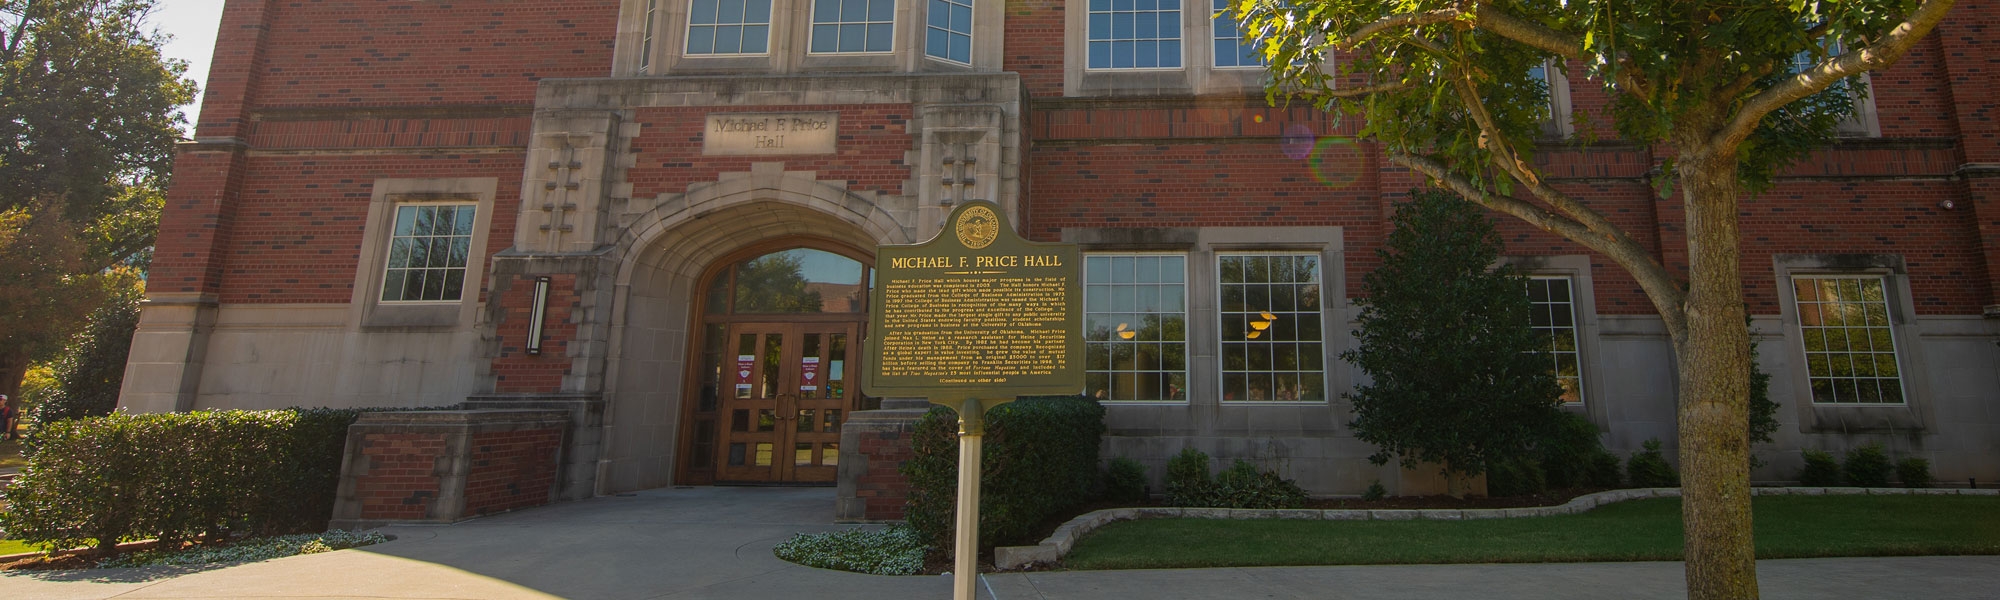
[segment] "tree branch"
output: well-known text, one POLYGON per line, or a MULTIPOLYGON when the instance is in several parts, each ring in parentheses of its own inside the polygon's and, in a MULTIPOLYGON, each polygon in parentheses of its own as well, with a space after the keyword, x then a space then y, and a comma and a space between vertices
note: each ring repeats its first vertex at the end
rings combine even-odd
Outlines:
POLYGON ((1897 61, 1942 20, 1953 4, 1953 0, 1925 0, 1910 17, 1872 44, 1823 61, 1816 66, 1761 92, 1744 102, 1731 122, 1711 137, 1712 147, 1734 149, 1753 132, 1766 115, 1787 104, 1825 90, 1841 80, 1851 76, 1885 67, 1897 61))
POLYGON ((1476 26, 1513 41, 1569 59, 1581 58, 1583 50, 1581 38, 1554 30, 1494 7, 1489 2, 1478 2, 1474 15, 1476 26))
POLYGON ((1376 84, 1353 88, 1337 88, 1329 89, 1323 92, 1318 92, 1318 95, 1335 98, 1350 98, 1385 92, 1396 91, 1413 87, 1413 84, 1405 82, 1376 84))
POLYGON ((1334 46, 1343 51, 1351 51, 1372 36, 1388 29, 1407 27, 1414 27, 1451 21, 1462 16, 1463 12, 1457 9, 1442 9, 1421 13, 1407 13, 1388 16, 1363 26, 1334 46))
POLYGON ((1684 311, 1685 292, 1676 280, 1642 248, 1628 238, 1616 239, 1601 236, 1576 220, 1555 213, 1520 199, 1488 193, 1460 175, 1452 174, 1439 159, 1405 152, 1393 151, 1387 157, 1393 162, 1424 174, 1464 197, 1495 211, 1516 217, 1538 228, 1582 245, 1617 262, 1631 273, 1655 305, 1670 332, 1685 332, 1686 322, 1684 311))

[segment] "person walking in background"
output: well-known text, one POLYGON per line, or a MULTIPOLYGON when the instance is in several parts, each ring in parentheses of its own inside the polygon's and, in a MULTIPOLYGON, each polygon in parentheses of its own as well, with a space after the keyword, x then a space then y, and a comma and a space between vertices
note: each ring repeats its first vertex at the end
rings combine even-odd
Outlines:
POLYGON ((18 412, 7 395, 0 394, 0 439, 9 440, 17 439, 15 423, 18 412))

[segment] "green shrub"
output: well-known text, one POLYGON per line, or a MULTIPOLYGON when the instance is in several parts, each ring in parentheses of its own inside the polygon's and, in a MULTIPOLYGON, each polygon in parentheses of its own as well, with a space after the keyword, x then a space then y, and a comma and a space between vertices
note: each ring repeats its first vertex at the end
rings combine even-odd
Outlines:
POLYGON ((1165 491, 1168 504, 1175 506, 1212 506, 1215 502, 1209 475, 1209 456, 1193 448, 1185 448, 1178 454, 1168 461, 1165 491))
MULTIPOLYGON (((1092 499, 1099 492, 1098 451, 1103 428, 1104 408, 1092 399, 1075 396, 1026 398, 998 406, 986 414, 983 440, 980 517, 980 544, 985 547, 1035 541, 1026 538, 1039 523, 1061 511, 1092 499)), ((937 547, 947 547, 952 534, 958 460, 957 413, 949 408, 935 407, 918 422, 912 434, 913 457, 900 468, 911 484, 905 519, 922 537, 937 547)))
POLYGON ((1261 509, 1299 508, 1304 506, 1308 496, 1294 481, 1280 477, 1275 471, 1261 471, 1248 461, 1236 460, 1231 468, 1218 474, 1214 483, 1212 495, 1215 507, 1261 509))
POLYGON ((1894 471, 1894 466, 1880 444, 1870 444, 1847 451, 1841 470, 1844 477, 1850 485, 1858 487, 1888 487, 1890 474, 1894 471))
POLYGON ((108 415, 115 410, 127 362, 127 356, 137 324, 143 289, 137 286, 115 288, 102 305, 90 315, 86 328, 75 336, 54 364, 55 385, 41 393, 27 419, 31 432, 45 424, 61 420, 108 415))
POLYGON ((1588 482, 1591 487, 1604 488, 1618 488, 1623 487, 1624 483, 1619 460, 1617 456, 1600 448, 1589 458, 1588 482))
POLYGON ((1838 464, 1830 453, 1809 449, 1802 452, 1804 463, 1798 474, 1799 485, 1809 487, 1823 487, 1838 486, 1842 484, 1841 470, 1838 464))
POLYGON ((1493 461, 1487 472, 1488 495, 1495 497, 1505 497, 1531 495, 1545 492, 1549 487, 1542 466, 1532 459, 1525 457, 1515 457, 1493 461))
POLYGON ((1679 475, 1662 454, 1660 442, 1656 439, 1650 439, 1642 445, 1642 450, 1632 455, 1628 460, 1626 465, 1627 477, 1633 487, 1642 488, 1669 487, 1679 487, 1679 475))
POLYGON ((1136 503, 1145 501, 1148 494, 1145 467, 1130 458, 1115 458, 1109 463, 1105 475, 1105 500, 1123 503, 1136 503))
POLYGON ((1366 501, 1374 501, 1383 499, 1386 495, 1386 490, 1381 484, 1380 480, 1373 480, 1362 496, 1362 499, 1366 501))
POLYGON ((331 515, 348 424, 358 416, 358 410, 217 411, 156 414, 118 414, 45 423, 37 433, 29 463, 13 486, 0 492, 9 508, 0 512, 0 525, 14 538, 54 549, 92 545, 107 555, 120 539, 154 537, 169 543, 201 537, 220 538, 236 533, 267 535, 322 530, 331 515))
POLYGON ((774 547, 774 554, 780 559, 806 566, 880 575, 913 575, 923 570, 926 548, 923 536, 910 527, 893 525, 885 529, 851 529, 826 533, 798 534, 774 547))
MULTIPOLYGON (((1567 412, 1559 412, 1554 415, 1547 432, 1539 435, 1535 443, 1535 452, 1539 474, 1546 482, 1545 486, 1529 486, 1536 488, 1531 493, 1538 493, 1548 488, 1559 489, 1577 488, 1591 485, 1595 456, 1607 454, 1602 446, 1597 426, 1582 416, 1567 412)), ((1491 490, 1493 479, 1489 474, 1489 491, 1495 495, 1502 495, 1491 490)), ((1526 465, 1517 465, 1511 468, 1518 470, 1524 469, 1526 465)))
POLYGON ((1917 457, 1908 457, 1896 462, 1896 471, 1900 482, 1907 488, 1921 488, 1930 487, 1934 482, 1930 471, 1929 462, 1925 459, 1917 457))

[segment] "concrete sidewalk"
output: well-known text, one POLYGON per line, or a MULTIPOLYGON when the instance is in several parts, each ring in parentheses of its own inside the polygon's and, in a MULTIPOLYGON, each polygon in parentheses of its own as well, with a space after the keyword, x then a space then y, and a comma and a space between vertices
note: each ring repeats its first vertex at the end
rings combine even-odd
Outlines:
MULTIPOLYGON (((833 491, 828 488, 715 488, 657 490, 533 509, 447 526, 386 528, 397 540, 363 548, 215 569, 120 569, 0 575, 0 598, 70 599, 145 598, 294 598, 501 599, 562 597, 594 599, 721 598, 884 599, 950 597, 948 577, 880 577, 800 567, 774 558, 771 547, 798 532, 833 530, 833 491)), ((1587 564, 1385 566, 1016 573, 989 575, 986 581, 1001 600, 1096 598, 1683 598, 1679 563, 1595 563, 1587 564)), ((1759 565, 1765 598, 2000 598, 2000 557, 1918 557, 1765 561, 1759 565)))

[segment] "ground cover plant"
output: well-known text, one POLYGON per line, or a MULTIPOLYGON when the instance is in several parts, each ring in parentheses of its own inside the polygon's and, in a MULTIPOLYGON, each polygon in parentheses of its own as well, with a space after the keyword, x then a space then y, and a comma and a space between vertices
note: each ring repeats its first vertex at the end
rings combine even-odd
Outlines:
POLYGON ((921 534, 908 526, 894 525, 884 529, 853 529, 821 533, 801 533, 775 547, 774 554, 780 559, 812 567, 881 575, 915 575, 923 569, 928 549, 921 534))
POLYGON ((98 563, 98 568, 113 568, 159 566, 192 566, 254 562, 297 555, 321 553, 385 542, 389 538, 378 532, 335 530, 322 533, 298 534, 246 539, 223 546, 198 546, 175 550, 155 549, 120 555, 98 563))
MULTIPOLYGON (((1582 514, 1547 517, 1485 520, 1341 521, 1157 519, 1112 523, 1083 538, 1062 563, 1068 569, 1113 569, 1307 565, 1682 560, 1683 554, 1680 499, 1661 498, 1614 503, 1582 514)), ((1754 501, 1757 556, 1762 559, 1849 556, 2000 554, 2000 498, 1964 496, 1759 496, 1754 501)))

